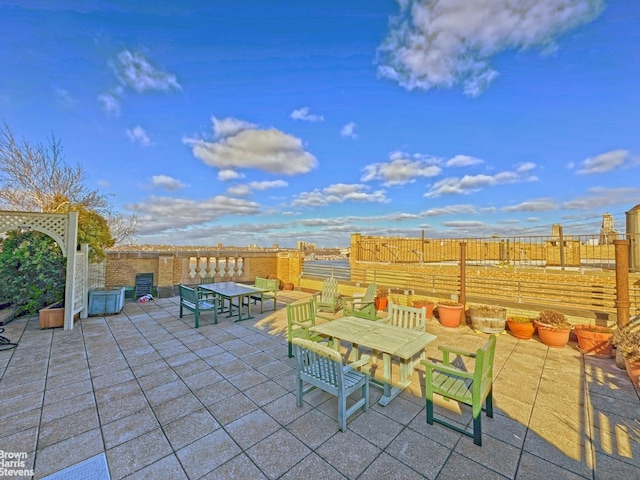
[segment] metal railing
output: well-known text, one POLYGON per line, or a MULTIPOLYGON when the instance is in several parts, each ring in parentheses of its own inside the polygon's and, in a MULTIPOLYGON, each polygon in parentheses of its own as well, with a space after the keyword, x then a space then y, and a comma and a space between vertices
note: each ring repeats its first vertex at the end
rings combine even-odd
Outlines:
POLYGON ((467 246, 467 265, 503 265, 570 268, 590 268, 611 269, 615 268, 615 250, 612 235, 565 235, 561 233, 557 235, 545 236, 473 238, 446 239, 426 238, 371 237, 361 237, 351 248, 352 257, 358 261, 380 263, 402 263, 417 264, 454 263, 460 260, 460 243, 465 242, 467 246))

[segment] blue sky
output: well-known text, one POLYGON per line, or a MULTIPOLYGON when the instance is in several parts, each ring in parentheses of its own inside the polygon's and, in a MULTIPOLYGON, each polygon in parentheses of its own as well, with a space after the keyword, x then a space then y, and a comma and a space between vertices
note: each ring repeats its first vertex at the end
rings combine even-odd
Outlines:
POLYGON ((0 66, 0 120, 7 123, 17 137, 44 143, 53 133, 62 143, 67 163, 85 168, 88 186, 108 195, 114 209, 124 215, 136 212, 140 219, 137 242, 159 244, 293 246, 298 239, 324 246, 348 246, 350 234, 443 237, 481 237, 493 235, 549 235, 554 222, 563 225, 566 233, 598 233, 604 212, 613 214, 617 231, 624 231, 625 213, 640 201, 640 1, 538 0, 534 2, 487 0, 393 1, 389 0, 251 1, 0 1, 0 66))

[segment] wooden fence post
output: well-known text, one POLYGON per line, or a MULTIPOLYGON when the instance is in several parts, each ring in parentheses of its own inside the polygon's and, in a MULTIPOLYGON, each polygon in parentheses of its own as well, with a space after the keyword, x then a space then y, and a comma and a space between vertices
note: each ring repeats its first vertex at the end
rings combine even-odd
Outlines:
MULTIPOLYGON (((628 324, 630 315, 629 311, 630 307, 629 298, 629 240, 614 240, 616 276, 616 297, 615 301, 617 312, 617 323, 618 329, 628 324)), ((616 357, 616 365, 620 368, 625 368, 625 363, 620 351, 617 350, 616 357)))
MULTIPOLYGON (((464 307, 466 304, 466 242, 460 242, 460 290, 459 301, 464 307)), ((461 315, 462 315, 461 322, 466 324, 465 309, 463 307, 461 315)))

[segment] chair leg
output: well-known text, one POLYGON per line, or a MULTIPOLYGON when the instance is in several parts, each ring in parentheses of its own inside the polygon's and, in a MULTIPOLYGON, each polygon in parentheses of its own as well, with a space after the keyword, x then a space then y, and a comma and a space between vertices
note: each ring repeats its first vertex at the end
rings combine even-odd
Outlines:
POLYGON ((340 394, 338 398, 338 422, 340 430, 344 432, 346 429, 346 395, 340 394))
POLYGON ((297 407, 302 407, 303 387, 303 381, 298 377, 297 376, 296 383, 296 403, 297 407))
POLYGON ((196 329, 199 328, 199 313, 197 309, 195 312, 195 327, 196 329))
POLYGON ((431 425, 433 425, 433 400, 428 398, 426 400, 426 422, 431 425))
POLYGON ((293 358, 292 348, 292 344, 291 341, 288 341, 288 356, 289 358, 293 358))
POLYGON ((487 417, 492 418, 493 416, 493 407, 492 394, 492 390, 490 390, 486 399, 486 413, 487 417))
POLYGON ((481 411, 473 420, 473 432, 474 444, 479 445, 477 446, 482 446, 481 429, 481 411))
POLYGON ((369 382, 369 378, 367 374, 362 390, 362 394, 365 399, 364 408, 363 406, 363 411, 367 411, 369 407, 369 387, 370 389, 369 382))

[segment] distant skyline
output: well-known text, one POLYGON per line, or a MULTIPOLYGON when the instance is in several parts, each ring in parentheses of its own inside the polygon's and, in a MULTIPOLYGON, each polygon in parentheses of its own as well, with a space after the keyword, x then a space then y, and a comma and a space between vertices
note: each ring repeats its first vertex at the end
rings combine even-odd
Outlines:
POLYGON ((107 194, 116 212, 139 215, 138 243, 189 245, 249 245, 293 247, 301 240, 322 247, 348 247, 351 234, 441 237, 551 235, 551 224, 560 223, 568 234, 599 234, 603 213, 611 213, 617 231, 625 231, 625 213, 640 202, 640 1, 546 0, 517 3, 505 0, 373 1, 163 1, 153 2, 44 0, 18 1, 0 1, 0 27, 5 41, 0 45, 0 117, 18 138, 45 144, 52 134, 62 143, 67 164, 80 164, 87 173, 86 185, 107 194))

